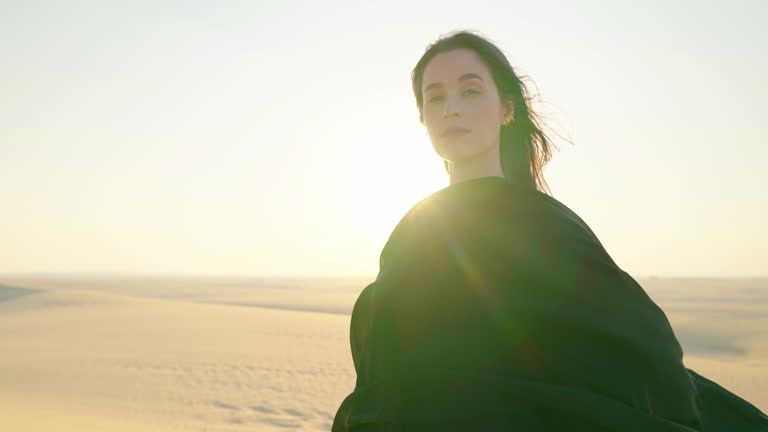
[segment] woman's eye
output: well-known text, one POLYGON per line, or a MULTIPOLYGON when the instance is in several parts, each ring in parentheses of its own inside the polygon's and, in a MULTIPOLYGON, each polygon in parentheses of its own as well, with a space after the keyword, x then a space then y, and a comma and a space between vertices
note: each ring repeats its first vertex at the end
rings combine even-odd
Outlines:
MULTIPOLYGON (((473 89, 464 89, 466 90, 462 91, 462 95, 473 95, 480 94, 479 90, 473 89)), ((429 103, 436 103, 441 101, 445 98, 442 96, 433 96, 426 101, 429 103)))

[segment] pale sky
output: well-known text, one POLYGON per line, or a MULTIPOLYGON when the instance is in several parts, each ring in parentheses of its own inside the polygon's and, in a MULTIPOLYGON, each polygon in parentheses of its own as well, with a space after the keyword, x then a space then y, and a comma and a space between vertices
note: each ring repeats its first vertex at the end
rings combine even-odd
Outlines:
POLYGON ((544 172, 556 197, 586 220, 618 265, 633 276, 768 276, 768 173, 768 29, 768 3, 761 1, 579 1, 365 2, 151 1, 0 2, 0 273, 79 272, 203 275, 376 275, 380 250, 397 222, 415 202, 448 185, 448 178, 421 125, 410 85, 410 72, 429 42, 455 29, 477 30, 499 44, 515 67, 536 82, 543 101, 537 106, 552 128, 575 142, 556 141, 560 149, 544 172))

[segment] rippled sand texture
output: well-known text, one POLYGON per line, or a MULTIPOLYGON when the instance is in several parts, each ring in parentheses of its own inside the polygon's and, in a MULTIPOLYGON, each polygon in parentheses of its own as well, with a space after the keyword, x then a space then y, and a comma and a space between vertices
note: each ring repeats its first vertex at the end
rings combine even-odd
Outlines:
MULTIPOLYGON (((146 430, 169 431, 329 431, 337 407, 353 387, 355 378, 348 342, 349 311, 366 280, 145 279, 43 278, 0 278, 0 430, 46 431, 103 430, 126 431, 146 430)), ((733 281, 706 285, 660 279, 641 283, 668 314, 686 351, 685 365, 727 387, 763 410, 768 409, 768 334, 768 284, 761 280, 750 285, 733 281)))

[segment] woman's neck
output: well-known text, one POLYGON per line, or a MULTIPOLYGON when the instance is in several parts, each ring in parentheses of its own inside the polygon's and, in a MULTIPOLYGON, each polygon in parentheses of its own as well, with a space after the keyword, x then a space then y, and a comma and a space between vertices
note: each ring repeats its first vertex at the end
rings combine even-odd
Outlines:
POLYGON ((498 144, 487 151, 472 158, 453 162, 449 162, 450 180, 451 185, 475 178, 494 176, 503 178, 504 174, 502 170, 498 144))

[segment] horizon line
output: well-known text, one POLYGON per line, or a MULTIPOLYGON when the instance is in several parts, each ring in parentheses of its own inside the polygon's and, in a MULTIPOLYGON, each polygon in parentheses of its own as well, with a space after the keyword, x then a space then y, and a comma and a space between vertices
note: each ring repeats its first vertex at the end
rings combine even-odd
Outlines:
MULTIPOLYGON (((213 279, 217 278, 230 279, 354 279, 376 279, 377 274, 338 274, 334 275, 324 274, 306 274, 302 275, 288 274, 257 274, 217 273, 145 272, 111 271, 30 271, 26 272, 0 272, 0 278, 33 277, 85 277, 140 278, 182 278, 213 279)), ((638 279, 759 279, 768 279, 768 275, 684 275, 678 274, 674 275, 654 274, 634 275, 630 274, 631 277, 638 279)))

